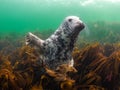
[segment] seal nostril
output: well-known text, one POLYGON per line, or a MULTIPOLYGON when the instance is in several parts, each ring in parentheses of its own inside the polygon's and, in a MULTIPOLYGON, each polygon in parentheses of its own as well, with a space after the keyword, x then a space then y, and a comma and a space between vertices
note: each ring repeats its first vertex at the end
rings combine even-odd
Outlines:
POLYGON ((76 28, 82 29, 86 28, 85 27, 84 23, 80 22, 76 22, 77 26, 76 28))
POLYGON ((85 27, 84 23, 81 23, 81 24, 82 29, 86 28, 85 27))

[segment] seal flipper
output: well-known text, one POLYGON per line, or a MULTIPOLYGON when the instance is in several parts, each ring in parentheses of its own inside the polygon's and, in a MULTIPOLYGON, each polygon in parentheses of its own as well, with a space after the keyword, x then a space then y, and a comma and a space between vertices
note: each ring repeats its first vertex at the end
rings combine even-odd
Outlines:
POLYGON ((42 49, 43 43, 45 41, 39 38, 35 35, 30 32, 26 35, 25 41, 27 46, 28 45, 32 46, 38 49, 42 49))

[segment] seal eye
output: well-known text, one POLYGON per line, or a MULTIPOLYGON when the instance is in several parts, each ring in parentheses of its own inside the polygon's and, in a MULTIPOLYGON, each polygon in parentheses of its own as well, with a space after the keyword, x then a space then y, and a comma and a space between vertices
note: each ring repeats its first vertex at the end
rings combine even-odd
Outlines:
POLYGON ((73 21, 71 20, 73 19, 68 19, 69 22, 73 21))

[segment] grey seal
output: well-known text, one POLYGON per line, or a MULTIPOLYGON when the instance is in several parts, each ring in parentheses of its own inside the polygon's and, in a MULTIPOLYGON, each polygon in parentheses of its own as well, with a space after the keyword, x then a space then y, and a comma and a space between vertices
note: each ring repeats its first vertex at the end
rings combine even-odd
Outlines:
POLYGON ((75 65, 74 64, 74 61, 72 56, 72 52, 74 47, 74 45, 76 41, 80 31, 84 29, 85 25, 84 24, 79 18, 80 17, 74 16, 69 16, 67 17, 66 17, 59 27, 50 37, 45 40, 43 40, 38 37, 30 32, 26 35, 26 45, 33 45, 31 46, 35 47, 41 51, 42 51, 41 57, 44 62, 50 69, 54 69, 55 70, 59 65, 63 64, 67 64, 71 66, 75 65))

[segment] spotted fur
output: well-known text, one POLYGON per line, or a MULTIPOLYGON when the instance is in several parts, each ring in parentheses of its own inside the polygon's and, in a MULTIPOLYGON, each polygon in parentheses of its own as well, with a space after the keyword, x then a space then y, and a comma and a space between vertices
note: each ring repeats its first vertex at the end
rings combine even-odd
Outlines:
POLYGON ((74 16, 70 16, 66 17, 62 24, 60 26, 48 39, 44 40, 42 40, 36 36, 31 33, 28 33, 27 37, 26 38, 26 44, 29 45, 33 45, 33 46, 38 48, 39 49, 43 52, 42 54, 42 58, 44 61, 44 63, 52 69, 56 69, 59 65, 63 64, 67 64, 73 66, 74 62, 72 57, 72 53, 74 46, 75 43, 77 39, 79 32, 84 28, 84 24, 82 22, 79 18, 80 17, 74 16))

